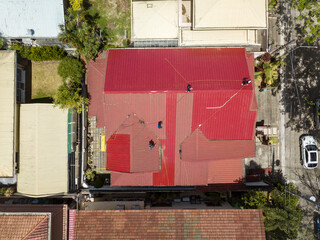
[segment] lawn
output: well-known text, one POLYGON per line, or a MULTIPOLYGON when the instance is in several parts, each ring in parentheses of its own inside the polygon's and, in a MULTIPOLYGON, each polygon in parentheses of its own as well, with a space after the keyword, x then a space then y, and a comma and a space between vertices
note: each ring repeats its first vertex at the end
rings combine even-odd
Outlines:
POLYGON ((46 62, 32 62, 32 99, 47 98, 52 98, 55 94, 58 87, 62 84, 62 80, 61 78, 57 73, 57 69, 59 62, 57 61, 50 61, 46 62))
POLYGON ((119 47, 127 47, 129 40, 130 42, 131 30, 131 11, 130 0, 90 0, 91 5, 92 5, 88 13, 93 16, 97 14, 100 14, 100 19, 97 19, 97 23, 100 28, 105 31, 110 33, 114 38, 110 41, 108 45, 111 45, 119 47))

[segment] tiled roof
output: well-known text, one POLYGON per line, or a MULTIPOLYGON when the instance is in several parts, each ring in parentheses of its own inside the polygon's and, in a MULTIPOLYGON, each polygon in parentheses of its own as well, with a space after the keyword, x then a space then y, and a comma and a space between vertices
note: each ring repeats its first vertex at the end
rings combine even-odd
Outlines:
MULTIPOLYGON (((51 213, 51 239, 59 239, 63 240, 67 239, 67 205, 50 205, 52 204, 44 205, 39 204, 35 205, 28 205, 24 204, 24 205, 17 204, 11 205, 13 204, 0 204, 0 213, 3 212, 10 212, 15 213, 19 212, 21 213, 26 212, 31 213, 29 212, 36 213, 51 213)), ((2 239, 1 236, 0 239, 2 239)))
POLYGON ((78 211, 75 218, 75 222, 73 227, 73 239, 89 239, 93 240, 98 239, 194 239, 226 239, 230 240, 237 239, 251 239, 258 240, 265 239, 265 234, 262 214, 262 210, 217 209, 210 209, 206 210, 130 210, 114 211, 110 210, 104 211, 99 210, 93 211, 78 211))
POLYGON ((24 213, 26 214, 20 213, 0 213, 0 239, 6 240, 6 239, 10 240, 15 239, 31 239, 44 240, 48 239, 49 235, 48 225, 49 221, 49 216, 44 214, 24 213))
MULTIPOLYGON (((242 158, 254 156, 255 144, 253 140, 257 111, 253 81, 250 85, 241 86, 244 76, 253 79, 253 55, 245 53, 245 49, 233 49, 205 48, 203 49, 122 49, 110 50, 104 53, 105 58, 101 57, 88 65, 88 88, 90 96, 89 116, 97 116, 97 126, 105 128, 107 141, 113 135, 119 133, 119 125, 131 114, 136 115, 151 132, 159 138, 161 145, 161 151, 160 172, 154 168, 152 174, 141 167, 141 172, 128 174, 128 165, 125 171, 111 174, 111 186, 149 186, 206 185, 210 183, 221 183, 225 181, 231 183, 242 177, 242 158), (212 163, 216 160, 237 161, 234 168, 230 168, 227 175, 219 174, 213 178, 210 174, 224 172, 225 166, 222 162, 212 163), (194 90, 186 94, 186 83, 191 83, 194 90), (161 129, 157 128, 160 120, 163 124, 161 129), (197 137, 201 131, 201 142, 197 137)), ((142 166, 148 157, 147 141, 139 141, 134 144, 139 145, 139 149, 144 149, 145 156, 136 159, 145 159, 135 166, 142 166)), ((108 168, 108 154, 106 161, 108 170, 118 170, 115 168, 108 168)), ((114 164, 118 159, 111 159, 110 163, 114 164)), ((133 163, 130 156, 130 169, 133 163)))

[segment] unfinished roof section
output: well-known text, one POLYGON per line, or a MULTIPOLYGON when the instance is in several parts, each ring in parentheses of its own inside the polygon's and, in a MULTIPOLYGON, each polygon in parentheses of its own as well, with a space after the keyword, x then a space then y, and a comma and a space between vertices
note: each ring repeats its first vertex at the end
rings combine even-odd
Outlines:
POLYGON ((14 145, 15 115, 15 91, 16 55, 15 51, 0 51, 0 113, 1 111, 0 123, 0 177, 13 177, 13 167, 15 151, 14 145))
POLYGON ((63 0, 50 0, 46 1, 40 0, 12 0, 8 1, 1 1, 0 4, 1 13, 0 18, 0 36, 8 38, 56 38, 60 32, 59 25, 64 25, 64 11, 63 0))
POLYGON ((132 39, 136 40, 155 39, 178 39, 178 1, 132 1, 132 39))
POLYGON ((33 196, 39 196, 63 194, 68 191, 68 130, 68 111, 64 111, 57 108, 54 108, 52 104, 25 104, 21 105, 20 116, 20 171, 18 175, 18 180, 17 191, 23 194, 33 196))
POLYGON ((116 210, 77 211, 75 218, 73 239, 100 239, 102 235, 104 239, 227 239, 231 240, 242 239, 246 239, 265 240, 265 235, 262 212, 262 209, 248 209, 244 210, 234 209, 218 209, 196 210, 175 210, 116 210))
POLYGON ((197 0, 193 0, 194 6, 194 18, 193 25, 194 29, 248 29, 253 28, 251 29, 267 28, 267 5, 265 0, 197 0))
POLYGON ((144 121, 138 118, 133 114, 126 118, 117 129, 113 135, 107 140, 107 170, 136 173, 141 172, 160 172, 161 152, 161 146, 159 138, 149 129, 144 121), (150 141, 152 141, 153 145, 150 149, 150 141))

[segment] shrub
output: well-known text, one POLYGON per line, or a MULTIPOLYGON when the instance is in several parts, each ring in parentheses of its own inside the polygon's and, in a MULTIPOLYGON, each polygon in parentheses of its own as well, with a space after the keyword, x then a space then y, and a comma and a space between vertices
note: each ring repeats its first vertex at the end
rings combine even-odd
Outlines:
POLYGON ((83 75, 85 71, 83 64, 78 60, 73 58, 67 57, 63 59, 62 60, 59 64, 58 69, 58 74, 62 77, 63 81, 65 81, 69 78, 74 81, 81 83, 81 80, 83 75))
POLYGON ((0 39, 0 49, 3 47, 4 43, 3 39, 1 37, 0 39))
POLYGON ((86 111, 88 104, 89 100, 81 95, 82 91, 82 77, 85 71, 83 64, 79 60, 72 58, 64 58, 60 63, 58 67, 58 74, 63 78, 63 84, 57 89, 57 93, 54 97, 54 104, 62 109, 66 109, 71 108, 75 110, 80 114, 82 110, 82 105, 84 105, 86 111))
POLYGON ((7 189, 6 187, 2 187, 0 190, 0 195, 4 195, 7 189))
POLYGON ((42 61, 59 60, 63 59, 67 54, 65 50, 56 46, 44 46, 38 47, 22 46, 16 43, 14 43, 11 47, 12 50, 16 50, 22 58, 25 58, 29 60, 36 61, 42 61))
POLYGON ((3 194, 7 197, 9 197, 13 195, 14 192, 15 194, 15 188, 13 187, 8 187, 6 190, 5 194, 3 194))

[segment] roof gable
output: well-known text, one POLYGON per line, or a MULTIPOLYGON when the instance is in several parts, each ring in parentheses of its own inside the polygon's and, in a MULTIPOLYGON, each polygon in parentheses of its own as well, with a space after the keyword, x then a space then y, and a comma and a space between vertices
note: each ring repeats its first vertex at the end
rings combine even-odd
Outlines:
POLYGON ((3 239, 36 239, 34 238, 41 239, 48 239, 50 233, 48 228, 49 220, 49 214, 23 213, 0 213, 0 238, 3 239))

